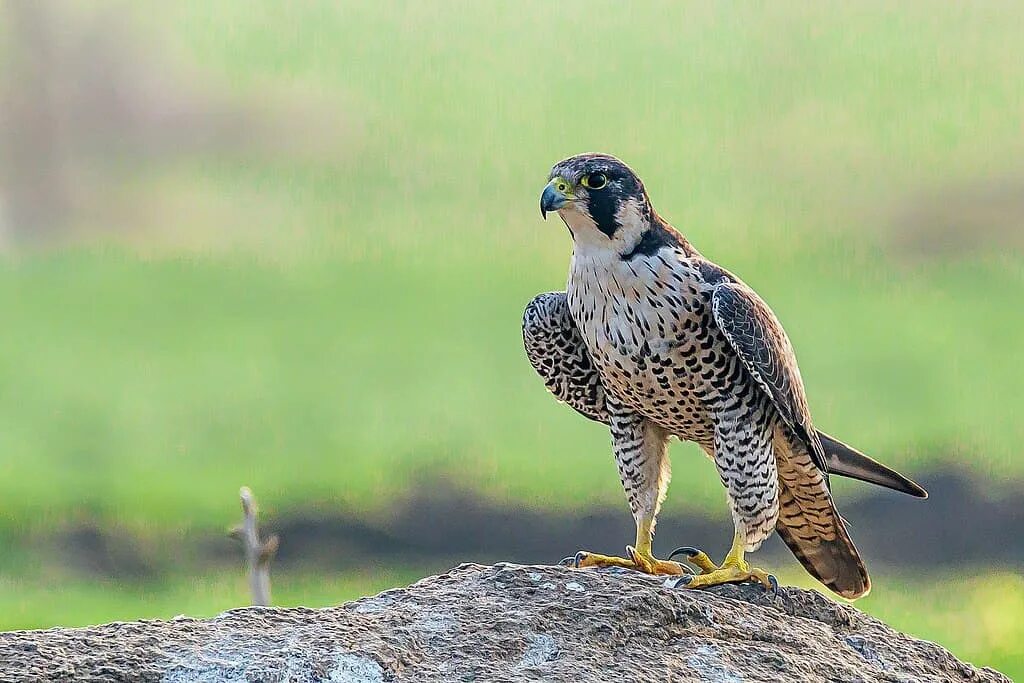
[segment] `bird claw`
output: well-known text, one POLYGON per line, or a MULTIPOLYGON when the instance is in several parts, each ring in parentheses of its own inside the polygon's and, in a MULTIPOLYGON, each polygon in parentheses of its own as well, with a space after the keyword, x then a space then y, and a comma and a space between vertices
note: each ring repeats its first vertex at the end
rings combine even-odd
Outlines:
POLYGON ((579 568, 583 559, 589 554, 585 551, 579 551, 573 556, 567 556, 558 562, 558 566, 574 568, 579 568))
MULTIPOLYGON (((703 583, 698 580, 698 587, 708 587, 712 585, 720 585, 723 583, 734 583, 738 582, 751 583, 757 583, 763 587, 766 593, 770 593, 774 595, 779 595, 779 584, 777 578, 772 574, 767 574, 765 581, 757 574, 752 572, 744 577, 741 575, 729 580, 711 583, 703 583)), ((697 578, 703 579, 701 575, 686 574, 677 578, 667 580, 665 583, 666 587, 673 588, 687 587, 697 578)))
MULTIPOLYGON (((686 556, 686 562, 695 566, 705 574, 715 571, 719 568, 704 552, 694 547, 688 546, 684 546, 673 550, 669 557, 670 560, 678 555, 682 555, 686 556)), ((681 563, 681 566, 687 566, 681 563)))
POLYGON ((665 585, 668 587, 673 589, 683 587, 689 584, 693 578, 693 574, 684 574, 682 576, 666 580, 665 585))
POLYGON ((667 559, 672 559, 678 555, 685 555, 690 558, 696 557, 701 551, 696 548, 687 546, 677 548, 670 553, 667 559))

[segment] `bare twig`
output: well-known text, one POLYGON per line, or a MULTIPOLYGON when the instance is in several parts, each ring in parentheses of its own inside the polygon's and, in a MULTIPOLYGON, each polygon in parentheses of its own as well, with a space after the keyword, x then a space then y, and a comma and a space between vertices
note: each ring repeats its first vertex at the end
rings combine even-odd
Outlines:
POLYGON ((242 487, 239 493, 244 516, 242 524, 234 527, 229 534, 243 543, 249 574, 250 588, 253 606, 270 606, 270 578, 269 565, 278 548, 279 540, 277 535, 272 535, 264 541, 260 540, 257 522, 257 507, 251 490, 247 487, 242 487))

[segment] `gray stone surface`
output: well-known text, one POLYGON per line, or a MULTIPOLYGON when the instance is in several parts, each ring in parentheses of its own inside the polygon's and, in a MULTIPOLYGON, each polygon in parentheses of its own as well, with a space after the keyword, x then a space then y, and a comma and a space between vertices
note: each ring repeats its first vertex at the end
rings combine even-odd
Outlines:
POLYGON ((14 632, 0 635, 0 681, 156 681, 202 683, 273 681, 371 683, 394 681, 696 681, 719 683, 766 681, 1008 681, 995 671, 964 664, 938 645, 906 636, 849 606, 841 605, 815 592, 785 587, 775 596, 755 586, 724 586, 700 592, 665 588, 659 579, 629 572, 512 565, 464 565, 448 573, 338 607, 319 609, 238 608, 209 620, 181 619, 110 624, 91 628, 14 632))

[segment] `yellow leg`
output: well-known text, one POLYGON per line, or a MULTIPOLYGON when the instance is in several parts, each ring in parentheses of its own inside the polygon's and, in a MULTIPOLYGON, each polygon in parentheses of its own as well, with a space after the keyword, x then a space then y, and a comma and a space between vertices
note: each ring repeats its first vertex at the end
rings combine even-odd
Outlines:
POLYGON ((701 575, 684 575, 675 583, 675 587, 697 588, 730 583, 755 581, 760 583, 768 590, 777 590, 778 584, 774 576, 761 569, 750 566, 744 558, 744 539, 737 532, 729 552, 721 565, 717 567, 704 552, 689 547, 677 549, 669 557, 681 554, 687 556, 687 561, 701 569, 701 575))
POLYGON ((650 520, 642 520, 637 526, 637 530, 635 546, 626 546, 627 558, 602 555, 585 551, 580 551, 573 557, 563 559, 560 564, 577 567, 621 567, 637 570, 649 574, 682 575, 685 571, 682 565, 673 561, 665 561, 655 558, 652 553, 652 536, 650 520))

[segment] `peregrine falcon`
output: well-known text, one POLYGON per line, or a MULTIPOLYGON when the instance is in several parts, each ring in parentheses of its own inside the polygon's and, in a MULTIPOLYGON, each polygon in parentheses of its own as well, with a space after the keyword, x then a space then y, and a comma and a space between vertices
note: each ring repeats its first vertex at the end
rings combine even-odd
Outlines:
POLYGON ((624 162, 606 154, 581 154, 555 164, 540 199, 542 216, 555 210, 571 232, 573 250, 566 291, 541 294, 531 301, 524 312, 523 335, 528 358, 553 395, 585 416, 609 426, 614 457, 636 525, 636 545, 626 547, 626 558, 581 551, 568 561, 577 567, 618 566, 655 574, 679 575, 676 586, 701 587, 730 582, 757 581, 770 588, 775 578, 746 562, 745 553, 755 551, 775 529, 809 573, 837 594, 851 599, 865 595, 871 587, 867 571, 831 498, 829 472, 851 477, 923 498, 928 494, 912 481, 814 428, 793 348, 777 317, 763 300, 736 276, 705 258, 655 210, 641 180, 624 162), (661 561, 652 554, 652 535, 671 475, 667 447, 671 437, 694 442, 714 461, 725 490, 735 529, 733 545, 720 566, 695 547, 680 548, 661 561), (673 560, 682 555, 700 574, 673 560))

